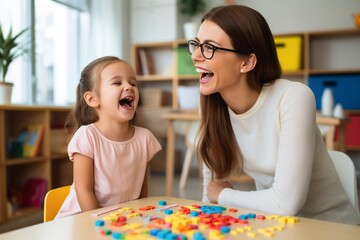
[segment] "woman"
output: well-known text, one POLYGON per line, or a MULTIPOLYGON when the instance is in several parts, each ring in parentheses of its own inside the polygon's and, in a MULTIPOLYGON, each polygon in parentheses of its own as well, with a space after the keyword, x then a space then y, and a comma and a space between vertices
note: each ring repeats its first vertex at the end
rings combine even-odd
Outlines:
POLYGON ((201 121, 199 133, 199 154, 206 166, 204 170, 204 191, 203 200, 231 206, 284 215, 292 215, 351 224, 360 224, 360 218, 351 205, 341 185, 316 123, 316 111, 314 95, 310 89, 304 84, 281 79, 281 70, 272 34, 266 21, 257 11, 245 6, 234 5, 215 7, 204 16, 196 39, 189 41, 189 51, 192 55, 192 60, 200 76, 200 93, 201 121), (233 189, 231 183, 225 179, 233 174, 239 174, 243 171, 252 177, 256 184, 256 191, 247 192, 233 189))

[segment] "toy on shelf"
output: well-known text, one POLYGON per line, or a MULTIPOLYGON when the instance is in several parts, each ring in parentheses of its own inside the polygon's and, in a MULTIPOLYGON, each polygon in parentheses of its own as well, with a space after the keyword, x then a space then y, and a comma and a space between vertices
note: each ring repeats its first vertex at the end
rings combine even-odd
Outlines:
POLYGON ((20 158, 23 157, 34 157, 38 156, 43 136, 44 128, 42 124, 29 124, 25 129, 21 131, 17 137, 9 143, 9 145, 8 149, 10 157, 20 158))

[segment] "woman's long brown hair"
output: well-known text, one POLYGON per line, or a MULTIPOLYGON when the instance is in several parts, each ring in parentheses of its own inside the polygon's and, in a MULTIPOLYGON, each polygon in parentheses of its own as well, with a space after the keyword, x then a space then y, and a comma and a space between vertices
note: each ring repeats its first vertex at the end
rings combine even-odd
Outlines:
MULTIPOLYGON (((203 17, 202 21, 211 21, 218 25, 229 37, 234 49, 246 55, 253 53, 257 58, 257 63, 254 69, 248 73, 248 83, 250 87, 256 90, 261 90, 264 85, 272 83, 281 76, 281 70, 272 33, 266 21, 262 15, 249 7, 238 5, 216 7, 211 10, 203 17)), ((235 174, 241 173, 243 163, 241 153, 241 146, 238 146, 231 124, 227 105, 218 92, 207 96, 200 95, 201 119, 199 134, 199 143, 198 148, 200 157, 217 178, 223 178, 235 174)))

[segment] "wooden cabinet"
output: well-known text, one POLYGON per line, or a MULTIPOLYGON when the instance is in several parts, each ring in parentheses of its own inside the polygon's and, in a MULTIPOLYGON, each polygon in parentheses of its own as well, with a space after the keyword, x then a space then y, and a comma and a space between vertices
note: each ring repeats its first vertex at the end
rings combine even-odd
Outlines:
POLYGON ((40 179, 46 183, 46 192, 50 189, 65 185, 72 183, 72 165, 67 156, 66 150, 66 146, 69 136, 63 127, 67 116, 71 109, 70 107, 27 106, 19 105, 2 105, 0 108, 0 224, 5 222, 24 217, 37 211, 42 211, 42 207, 34 207, 24 206, 24 200, 22 197, 25 191, 24 186, 30 179, 40 179), (24 129, 31 124, 36 124, 43 127, 43 132, 38 153, 32 157, 14 156, 9 148, 14 147, 14 141, 24 129))
MULTIPOLYGON (((299 70, 283 71, 283 76, 292 80, 297 80, 306 83, 309 76, 315 75, 334 74, 360 74, 360 29, 349 29, 347 30, 341 30, 314 32, 279 34, 273 37, 299 36, 301 40, 300 50, 299 70)), ((136 70, 139 80, 144 87, 150 86, 161 87, 168 91, 172 96, 172 100, 171 105, 174 110, 179 110, 178 90, 178 86, 185 84, 189 84, 189 80, 196 84, 199 74, 179 74, 179 53, 178 49, 187 45, 186 40, 182 40, 137 44, 132 45, 132 64, 136 70), (140 52, 147 53, 148 61, 149 74, 144 75, 142 70, 143 66, 140 52)), ((192 61, 189 54, 187 61, 192 61)))
POLYGON ((360 74, 360 29, 355 29, 332 31, 316 32, 306 33, 304 34, 308 47, 306 51, 309 56, 307 66, 310 75, 321 74, 360 74))
MULTIPOLYGON (((335 103, 341 103, 345 110, 348 120, 345 124, 345 150, 360 150, 360 128, 358 124, 360 115, 360 103, 359 99, 360 87, 360 29, 349 29, 347 30, 329 31, 308 33, 304 34, 305 42, 308 46, 305 53, 307 54, 305 70, 306 83, 310 84, 310 79, 321 81, 323 85, 327 82, 337 83, 337 86, 333 88, 335 103)), ((316 97, 318 109, 320 100, 321 94, 315 91, 320 89, 313 89, 316 97)), ((338 134, 336 134, 338 139, 338 134)))
POLYGON ((135 68, 140 85, 140 90, 149 87, 157 87, 167 92, 171 95, 171 100, 169 103, 173 110, 180 110, 179 106, 178 91, 179 86, 183 85, 186 86, 199 84, 196 81, 200 75, 195 73, 195 67, 192 65, 190 53, 183 58, 179 58, 180 54, 187 50, 187 40, 175 40, 177 41, 160 42, 152 43, 136 44, 132 46, 132 64, 135 68), (186 74, 177 74, 184 71, 178 67, 189 68, 186 72, 189 72, 186 74), (143 72, 148 72, 149 74, 144 75, 143 72), (183 61, 180 65, 179 61, 183 61), (192 66, 188 66, 190 62, 192 66), (147 68, 149 70, 143 70, 147 68), (192 71, 194 73, 188 73, 192 71))
MULTIPOLYGON (((331 75, 339 75, 360 74, 360 29, 352 29, 312 32, 291 33, 274 35, 274 37, 282 37, 297 36, 302 40, 298 50, 300 51, 299 68, 291 71, 283 70, 283 77, 292 80, 307 83, 310 76, 331 75)), ((186 48, 187 44, 185 40, 175 40, 177 41, 160 42, 137 44, 132 45, 132 64, 136 70, 137 75, 140 83, 140 88, 157 87, 167 91, 171 96, 171 101, 168 105, 175 111, 181 110, 179 106, 179 99, 178 94, 179 86, 186 85, 198 85, 197 80, 200 74, 182 74, 179 68, 179 61, 192 61, 189 54, 180 56, 179 48, 186 48), (139 56, 144 53, 148 58, 148 74, 143 74, 143 62, 146 58, 139 56)), ((352 115, 359 115, 359 109, 352 109, 346 112, 352 115)), ((290 60, 292 60, 293 55, 290 53, 290 60)), ((156 116, 160 119, 161 116, 156 116)))
POLYGON ((274 37, 298 36, 303 40, 300 49, 301 52, 300 67, 298 71, 283 71, 284 77, 296 80, 299 80, 306 83, 309 76, 315 75, 336 74, 360 74, 360 30, 355 28, 354 29, 350 29, 327 31, 296 33, 290 33, 274 35, 274 37))

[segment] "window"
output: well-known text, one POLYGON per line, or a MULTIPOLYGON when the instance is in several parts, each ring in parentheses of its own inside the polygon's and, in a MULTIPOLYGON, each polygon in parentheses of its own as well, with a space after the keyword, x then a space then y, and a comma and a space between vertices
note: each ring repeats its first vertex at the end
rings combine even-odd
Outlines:
POLYGON ((15 61, 9 70, 8 78, 14 83, 14 87, 12 99, 12 103, 60 104, 58 105, 70 104, 75 101, 75 91, 78 80, 80 69, 82 56, 86 47, 81 42, 82 37, 87 31, 89 19, 86 9, 87 0, 79 1, 71 1, 77 3, 81 3, 80 6, 71 6, 67 3, 63 4, 60 0, 55 1, 51 0, 0 0, 0 21, 3 26, 12 25, 14 32, 18 32, 26 26, 31 26, 31 19, 34 19, 35 39, 35 44, 28 44, 36 47, 33 56, 24 56, 15 61), (34 7, 34 11, 32 11, 32 3, 34 7))
MULTIPOLYGON (((13 33, 18 33, 28 25, 25 25, 25 0, 16 0, 10 1, 4 0, 0 0, 0 22, 3 28, 5 36, 12 27, 13 33)), ((14 86, 12 96, 12 102, 16 103, 23 102, 27 101, 26 97, 26 89, 29 89, 31 85, 29 80, 30 78, 26 79, 30 72, 29 73, 30 68, 26 68, 27 66, 25 59, 25 56, 15 59, 10 66, 7 76, 7 81, 14 83, 14 86)), ((23 35, 22 40, 30 38, 28 36, 23 35)), ((27 55, 27 63, 29 58, 27 55)), ((21 42, 24 43, 24 41, 21 42)))
POLYGON ((82 24, 81 11, 50 0, 35 0, 35 26, 36 52, 35 56, 36 62, 36 103, 45 103, 66 104, 75 102, 75 90, 80 70, 80 57, 81 53, 80 44, 81 22, 82 24))

